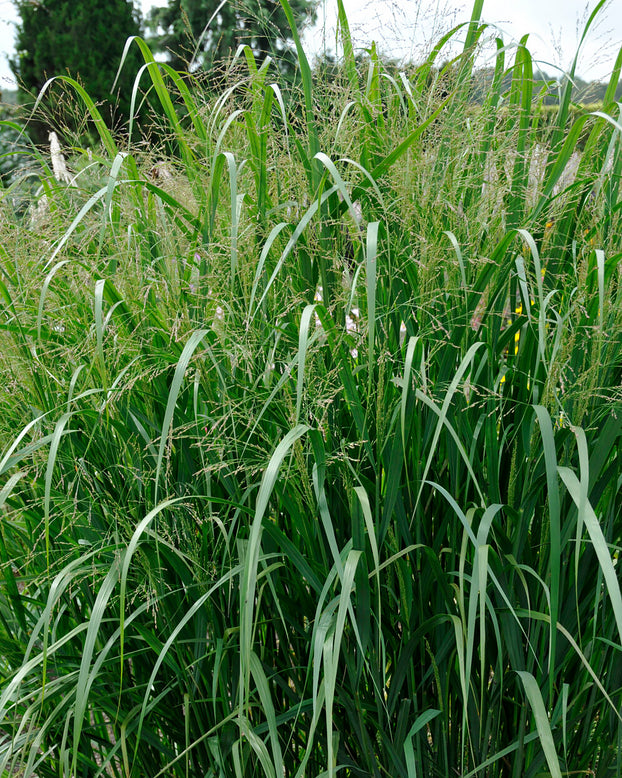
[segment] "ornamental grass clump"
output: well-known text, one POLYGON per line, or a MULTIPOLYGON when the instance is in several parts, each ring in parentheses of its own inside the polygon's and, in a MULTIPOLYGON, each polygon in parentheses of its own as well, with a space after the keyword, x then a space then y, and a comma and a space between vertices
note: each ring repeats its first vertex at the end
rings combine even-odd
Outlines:
POLYGON ((0 772, 27 776, 216 776, 507 776, 622 775, 622 597, 620 593, 622 397, 622 307, 620 303, 622 126, 614 96, 622 66, 620 53, 602 107, 570 122, 572 68, 553 115, 541 123, 545 95, 533 90, 533 60, 524 40, 511 55, 500 39, 483 101, 472 101, 475 54, 487 33, 477 1, 470 22, 449 32, 408 75, 386 67, 374 50, 359 64, 340 3, 343 97, 313 73, 297 38, 300 84, 281 87, 277 70, 241 47, 219 94, 206 94, 196 77, 180 77, 135 38, 146 64, 139 81, 157 94, 169 131, 162 148, 141 148, 135 126, 123 146, 109 133, 89 95, 67 76, 56 79, 81 100, 99 134, 101 147, 67 160, 75 187, 57 182, 43 156, 38 179, 49 206, 44 225, 14 211, 8 190, 1 201, 0 470, 0 772), (440 69, 445 47, 463 36, 462 53, 440 69))

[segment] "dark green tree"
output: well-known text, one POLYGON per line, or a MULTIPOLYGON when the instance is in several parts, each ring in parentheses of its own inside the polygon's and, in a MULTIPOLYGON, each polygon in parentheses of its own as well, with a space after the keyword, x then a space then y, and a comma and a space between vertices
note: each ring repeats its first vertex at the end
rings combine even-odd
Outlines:
MULTIPOLYGON (((139 52, 132 47, 113 93, 113 85, 127 37, 141 34, 141 22, 131 0, 23 0, 14 0, 21 19, 17 29, 16 54, 9 62, 18 83, 21 103, 31 103, 47 80, 52 76, 69 75, 79 80, 94 101, 99 102, 105 119, 113 126, 125 121, 129 114, 132 87, 139 65, 139 52)), ((72 118, 66 112, 61 120, 74 130, 84 113, 80 107, 72 118)), ((45 104, 49 109, 59 105, 59 90, 53 90, 45 104)), ((34 130, 39 139, 44 139, 43 127, 35 125, 34 130)))
MULTIPOLYGON (((152 9, 147 19, 147 26, 151 33, 150 42, 156 50, 167 54, 169 64, 177 70, 207 68, 213 63, 229 56, 242 43, 250 45, 256 56, 262 57, 268 54, 275 57, 282 66, 289 61, 291 31, 281 4, 278 0, 182 0, 169 0, 167 7, 152 9)), ((290 0, 290 4, 299 29, 305 24, 314 22, 316 13, 316 0, 290 0)))

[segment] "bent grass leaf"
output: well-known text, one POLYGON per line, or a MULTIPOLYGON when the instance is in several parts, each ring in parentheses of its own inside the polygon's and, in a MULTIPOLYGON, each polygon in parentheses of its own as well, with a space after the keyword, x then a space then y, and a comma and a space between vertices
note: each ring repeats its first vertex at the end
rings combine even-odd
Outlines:
POLYGON ((517 671, 518 675, 521 679, 534 716, 539 739, 551 774, 551 778, 562 778, 562 774, 548 717, 545 708, 541 692, 535 679, 528 671, 517 671))
POLYGON ((175 408, 189 362, 199 344, 209 331, 204 329, 193 333, 184 347, 176 367, 168 397, 164 418, 162 424, 160 440, 156 465, 154 500, 157 504, 157 499, 163 460, 169 434, 173 421, 175 408))
POLYGON ((558 471, 579 512, 579 520, 586 527, 600 566, 600 570, 604 578, 616 622, 621 646, 622 644, 622 593, 609 548, 596 514, 587 497, 587 484, 584 480, 580 482, 575 473, 567 467, 558 466, 558 471))
POLYGON ((310 429, 305 425, 299 424, 289 431, 276 448, 263 475, 256 500, 255 513, 251 527, 240 585, 240 602, 241 606, 240 625, 240 717, 244 716, 243 711, 248 695, 251 664, 253 621, 262 531, 262 525, 269 501, 275 486, 283 460, 293 445, 310 429))

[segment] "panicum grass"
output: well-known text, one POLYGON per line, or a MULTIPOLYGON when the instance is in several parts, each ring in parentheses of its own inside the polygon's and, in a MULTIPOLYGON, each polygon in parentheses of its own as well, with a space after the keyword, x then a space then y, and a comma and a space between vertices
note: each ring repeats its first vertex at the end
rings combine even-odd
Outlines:
POLYGON ((144 42, 134 39, 146 62, 136 81, 135 106, 147 85, 159 101, 166 133, 159 147, 110 135, 88 94, 68 77, 56 79, 80 101, 99 135, 100 146, 68 158, 76 186, 59 183, 38 151, 38 194, 26 216, 15 211, 9 188, 1 201, 0 256, 0 441, 0 773, 28 776, 357 776, 522 776, 622 773, 622 602, 618 564, 621 544, 622 342, 620 295, 622 126, 614 98, 622 63, 619 55, 603 105, 596 111, 571 106, 572 69, 553 109, 534 87, 534 63, 524 40, 512 53, 497 39, 490 77, 482 84, 473 62, 486 33, 477 2, 470 22, 446 34, 424 62, 404 73, 385 65, 373 48, 364 61, 356 59, 343 6, 339 6, 343 61, 333 78, 311 70, 297 37, 300 82, 286 87, 274 66, 241 47, 216 93, 154 61, 144 42), (463 52, 447 62, 448 45, 461 36, 463 52))

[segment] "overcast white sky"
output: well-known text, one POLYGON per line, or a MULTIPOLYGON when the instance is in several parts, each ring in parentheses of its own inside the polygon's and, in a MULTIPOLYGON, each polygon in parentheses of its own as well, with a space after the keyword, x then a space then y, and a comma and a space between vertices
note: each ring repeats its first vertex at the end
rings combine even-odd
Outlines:
MULTIPOLYGON (((363 48, 375 39, 384 51, 397 57, 416 60, 421 53, 429 50, 430 42, 438 40, 439 32, 469 18, 472 3, 461 0, 344 0, 355 42, 363 48)), ((542 61, 544 69, 551 75, 555 74, 554 66, 569 68, 585 20, 597 0, 515 0, 511 4, 506 0, 484 0, 484 20, 499 26, 507 43, 531 32, 529 48, 534 56, 542 61)), ((622 46, 622 0, 610 0, 596 27, 592 30, 579 62, 578 74, 586 78, 608 80, 618 49, 622 46)), ((304 39, 309 55, 327 48, 335 50, 336 0, 319 0, 318 23, 314 29, 307 32, 304 39)), ((0 0, 0 88, 15 88, 6 58, 14 52, 14 25, 18 18, 12 0, 0 0)), ((144 12, 153 5, 165 5, 167 0, 140 0, 144 12)))

